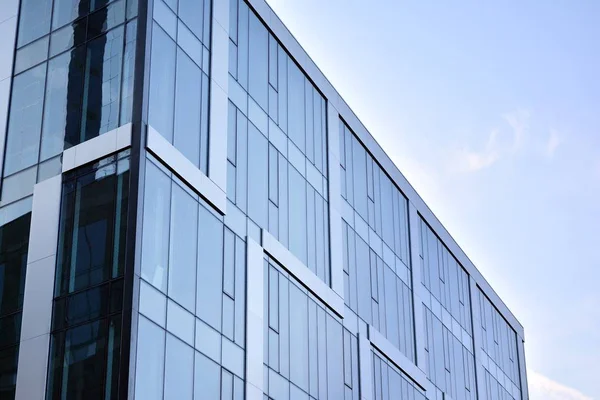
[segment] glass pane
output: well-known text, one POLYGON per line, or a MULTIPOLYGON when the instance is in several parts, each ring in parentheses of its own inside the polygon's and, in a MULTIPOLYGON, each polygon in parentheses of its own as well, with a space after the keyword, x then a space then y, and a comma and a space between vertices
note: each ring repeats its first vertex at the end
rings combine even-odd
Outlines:
POLYGON ((65 51, 75 46, 82 44, 86 40, 87 23, 87 19, 81 19, 58 30, 53 32, 50 39, 50 58, 65 51))
POLYGON ((162 172, 152 162, 146 162, 146 172, 142 248, 142 257, 141 276, 147 281, 165 293, 167 289, 167 271, 169 258, 168 247, 170 219, 171 181, 169 177, 162 172))
POLYGON ((15 397, 16 382, 17 376, 18 352, 18 346, 15 346, 0 350, 0 376, 2 376, 2 384, 0 390, 0 394, 8 399, 14 399, 15 397))
POLYGON ((21 2, 19 26, 18 41, 18 47, 30 42, 40 37, 49 32, 50 28, 50 20, 52 13, 52 0, 22 0, 21 2))
POLYGON ((194 391, 194 400, 212 400, 220 398, 220 381, 221 367, 217 364, 198 352, 196 352, 195 355, 194 391))
POLYGON ((47 36, 18 50, 16 54, 14 72, 16 74, 37 64, 46 60, 47 56, 49 40, 47 36))
POLYGON ((89 13, 89 0, 55 0, 54 2, 53 19, 52 28, 55 29, 64 25, 76 19, 89 13))
POLYGON ((171 227, 170 248, 170 262, 168 286, 168 295, 190 311, 194 311, 195 304, 196 264, 196 256, 198 224, 198 202, 178 185, 174 185, 172 193, 171 227))
POLYGON ((149 124, 170 142, 173 142, 173 129, 175 86, 175 80, 176 46, 169 36, 157 25, 153 24, 152 48, 150 80, 149 117, 149 124))
POLYGON ((46 91, 42 137, 41 160, 45 160, 61 153, 64 146, 65 136, 76 138, 80 130, 80 119, 81 99, 83 88, 83 76, 85 65, 85 47, 79 47, 71 51, 53 59, 48 64, 48 76, 46 84, 46 91))
POLYGON ((165 343, 165 331, 145 318, 140 315, 138 329, 137 359, 136 368, 135 398, 138 400, 163 400, 163 379, 164 365, 165 343))
POLYGON ((107 365, 105 355, 107 344, 107 327, 106 320, 94 322, 74 328, 66 332, 64 346, 64 362, 61 369, 62 383, 60 391, 63 398, 103 399, 103 384, 104 374, 107 365))
POLYGON ((299 290, 295 285, 291 284, 289 293, 290 297, 290 375, 291 381, 308 392, 308 305, 306 295, 299 290))
POLYGON ((198 249, 197 293, 196 315, 216 329, 220 331, 221 323, 222 285, 223 261, 223 224, 208 211, 200 206, 198 249))
POLYGON ((179 12, 178 14, 182 20, 201 41, 203 37, 204 11, 204 4, 206 0, 179 0, 179 12))
POLYGON ((289 169, 289 224, 290 228, 289 233, 289 239, 290 249, 302 262, 306 264, 307 258, 307 242, 306 201, 306 183, 300 174, 292 166, 289 169))
POLYGON ((177 69, 175 111, 174 146, 198 168, 200 160, 200 135, 201 113, 202 73, 200 69, 182 50, 178 48, 177 53, 177 69))
POLYGON ((248 69, 249 77, 249 82, 248 89, 249 93, 254 99, 264 110, 268 110, 268 43, 269 35, 266 28, 254 13, 250 13, 249 28, 249 65, 248 69))
POLYGON ((183 342, 171 335, 167 335, 166 347, 165 377, 164 400, 181 400, 192 399, 193 395, 194 364, 194 350, 183 342))
POLYGON ((98 38, 88 44, 84 89, 81 137, 77 143, 67 142, 72 145, 85 141, 116 128, 118 124, 122 61, 124 28, 120 27, 109 32, 105 35, 98 38))
POLYGON ((39 143, 42 114, 46 68, 46 64, 42 64, 14 78, 13 83, 9 125, 7 135, 4 174, 6 176, 35 164, 38 160, 39 143))
POLYGON ((101 160, 94 171, 64 184, 59 257, 59 268, 57 280, 61 293, 71 292, 95 285, 122 274, 128 194, 128 169, 117 176, 117 163, 108 164, 101 160))
POLYGON ((248 135, 248 216, 261 227, 267 227, 268 203, 268 140, 251 124, 249 124, 248 135))
POLYGON ((305 84, 305 78, 302 72, 294 62, 292 61, 287 63, 288 67, 288 134, 290 139, 297 145, 300 150, 304 153, 305 149, 305 100, 304 96, 305 84))
POLYGON ((25 277, 31 215, 31 214, 30 212, 0 227, 0 278, 0 315, 4 315, 9 314, 22 308, 24 291, 25 277))
POLYGON ((126 39, 123 64, 123 72, 121 94, 121 107, 120 124, 123 125, 132 121, 133 96, 134 78, 135 55, 136 49, 137 19, 126 25, 126 39))

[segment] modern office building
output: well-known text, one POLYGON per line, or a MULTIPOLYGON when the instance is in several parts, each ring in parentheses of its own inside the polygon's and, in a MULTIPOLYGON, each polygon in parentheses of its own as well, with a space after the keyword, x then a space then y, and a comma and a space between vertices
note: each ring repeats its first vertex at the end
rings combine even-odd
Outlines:
POLYGON ((2 0, 0 7, 0 164, 2 168, 0 215, 0 399, 5 400, 161 400, 266 400, 423 400, 528 400, 523 328, 264 0, 2 0))

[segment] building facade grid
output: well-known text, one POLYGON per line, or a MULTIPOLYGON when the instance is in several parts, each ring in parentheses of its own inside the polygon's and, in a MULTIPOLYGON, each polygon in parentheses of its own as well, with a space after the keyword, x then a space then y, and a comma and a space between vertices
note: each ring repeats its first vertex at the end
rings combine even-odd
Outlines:
POLYGON ((2 168, 0 216, 0 397, 10 399, 314 399, 376 400, 395 399, 528 399, 523 328, 264 0, 8 0, 0 8, 0 29, 8 40, 0 43, 0 140, 2 168))

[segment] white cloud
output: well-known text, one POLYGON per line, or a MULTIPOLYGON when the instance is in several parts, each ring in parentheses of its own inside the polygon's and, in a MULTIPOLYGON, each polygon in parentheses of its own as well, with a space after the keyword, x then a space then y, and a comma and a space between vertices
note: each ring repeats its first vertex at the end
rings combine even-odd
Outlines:
POLYGON ((458 152, 458 161, 462 171, 472 172, 487 168, 493 165, 497 162, 505 158, 509 158, 517 154, 523 149, 529 130, 529 121, 530 115, 528 111, 524 110, 520 110, 505 114, 502 117, 510 129, 494 129, 489 134, 484 148, 480 150, 463 149, 458 152))
POLYGON ((520 150, 523 146, 526 136, 529 130, 529 123, 530 115, 529 111, 525 110, 518 110, 510 113, 503 114, 503 117, 512 129, 513 133, 513 142, 512 146, 511 153, 515 153, 520 150))
POLYGON ((469 151, 465 150, 463 154, 464 159, 466 162, 466 169, 469 171, 475 171, 489 167, 499 160, 501 153, 497 140, 499 132, 498 130, 493 130, 489 135, 486 144, 485 149, 481 151, 469 151))
POLYGON ((588 396, 573 388, 566 386, 540 374, 534 371, 529 370, 528 375, 529 390, 530 400, 594 400, 593 398, 588 396))
POLYGON ((557 131, 553 129, 552 129, 548 138, 548 140, 546 144, 546 153, 547 157, 551 158, 553 157, 556 150, 561 143, 562 142, 557 131))

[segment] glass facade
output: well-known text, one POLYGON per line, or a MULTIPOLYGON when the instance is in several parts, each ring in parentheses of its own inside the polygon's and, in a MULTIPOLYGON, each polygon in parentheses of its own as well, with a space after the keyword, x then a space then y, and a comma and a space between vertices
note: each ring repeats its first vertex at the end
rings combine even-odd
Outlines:
POLYGON ((375 400, 390 400, 394 399, 413 400, 425 400, 425 393, 409 378, 392 363, 391 363, 380 353, 376 350, 372 351, 373 366, 373 391, 372 398, 375 400))
POLYGON ((245 360, 245 324, 246 252, 245 241, 225 226, 222 217, 156 160, 147 159, 146 168, 142 238, 142 252, 139 300, 139 316, 135 399, 207 399, 232 398, 218 393, 233 393, 242 397, 245 360))
POLYGON ((412 290, 410 273, 407 200, 343 121, 340 120, 340 172, 342 205, 344 209, 342 234, 343 244, 344 284, 345 304, 364 321, 374 327, 411 360, 415 361, 415 350, 412 290))
POLYGON ((208 111, 210 43, 211 0, 153 0, 152 44, 151 56, 148 122, 150 126, 177 148, 189 161, 206 174, 208 169, 208 111))
POLYGON ((272 399, 312 399, 340 399, 359 400, 358 365, 358 344, 356 336, 342 326, 342 321, 308 291, 271 260, 265 260, 264 285, 265 324, 264 329, 264 352, 265 376, 268 383, 265 393, 272 399))
POLYGON ((478 289, 477 294, 481 320, 481 327, 475 325, 475 329, 480 329, 482 340, 481 353, 482 363, 484 367, 485 387, 483 400, 501 399, 506 400, 521 399, 521 384, 517 351, 517 337, 515 331, 506 321, 482 291, 478 289))
POLYGON ((119 384, 119 369, 123 300, 123 273, 129 192, 129 155, 126 151, 117 155, 101 160, 94 164, 74 171, 64 176, 54 299, 47 395, 47 399, 115 399, 119 384))
POLYGON ((425 349, 427 364, 426 373, 430 381, 436 386, 439 399, 442 392, 448 393, 453 399, 476 399, 475 368, 473 345, 469 278, 466 272, 426 223, 421 219, 420 224, 421 239, 420 243, 421 283, 424 288, 425 298, 423 304, 425 331, 425 349))
POLYGON ((248 234, 258 239, 258 228, 266 229, 324 282, 330 283, 329 252, 326 111, 326 101, 295 62, 244 1, 232 0, 230 4, 229 69, 229 114, 227 147, 227 197, 236 208, 248 217, 248 234))
POLYGON ((527 387, 522 387, 523 361, 522 328, 502 303, 492 297, 464 254, 451 254, 454 244, 436 228, 439 224, 381 152, 315 66, 261 0, 20 0, 13 52, 0 57, 14 59, 9 88, 0 85, 7 98, 0 203, 0 399, 43 398, 61 400, 251 400, 394 400, 526 400, 527 387), (102 149, 87 141, 127 124, 128 141, 116 134, 115 147, 102 149), (26 274, 40 259, 55 267, 54 279, 29 279, 26 274), (36 394, 30 371, 48 371, 36 394), (24 348, 35 332, 35 347, 24 348), (49 304, 36 306, 46 292, 49 304))
POLYGON ((14 68, 14 76, 5 150, 2 198, 2 203, 6 204, 30 194, 34 184, 61 172, 61 154, 63 150, 105 133, 131 121, 133 84, 133 71, 136 37, 137 0, 54 0, 22 0, 14 68))

